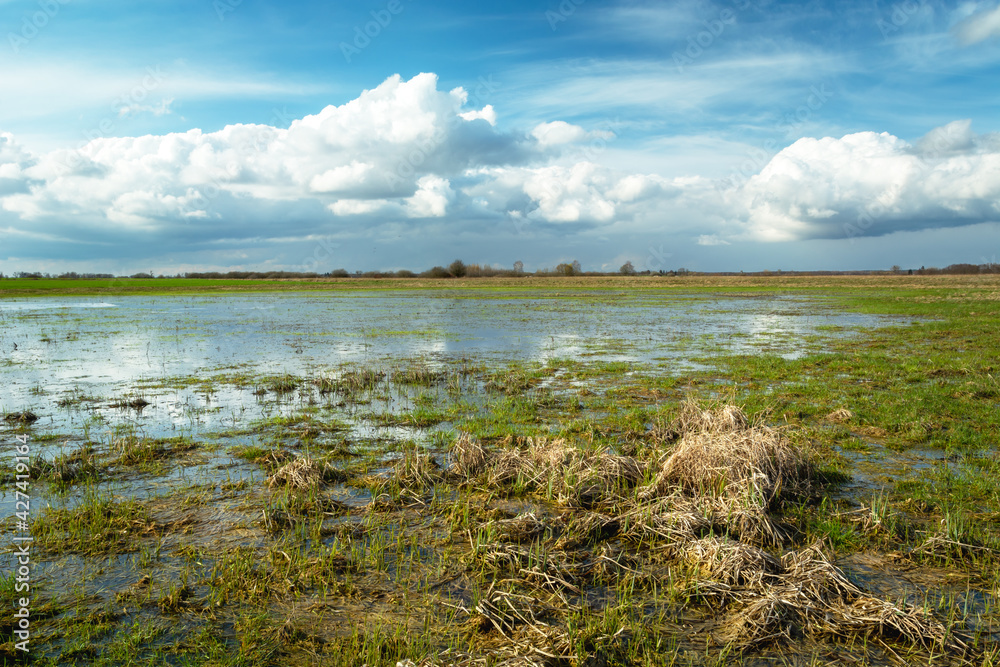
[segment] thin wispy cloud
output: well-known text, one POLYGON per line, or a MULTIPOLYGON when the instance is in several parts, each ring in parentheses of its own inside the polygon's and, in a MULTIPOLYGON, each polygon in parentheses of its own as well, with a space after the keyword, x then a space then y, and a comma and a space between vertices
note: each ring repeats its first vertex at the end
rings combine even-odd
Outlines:
POLYGON ((963 44, 970 45, 987 40, 1000 38, 1000 5, 992 8, 985 8, 976 12, 954 27, 954 33, 963 44))

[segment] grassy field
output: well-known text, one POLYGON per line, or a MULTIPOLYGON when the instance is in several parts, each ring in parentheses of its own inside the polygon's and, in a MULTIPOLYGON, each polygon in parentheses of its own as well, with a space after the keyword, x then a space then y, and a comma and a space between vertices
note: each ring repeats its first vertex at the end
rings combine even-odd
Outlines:
POLYGON ((136 279, 126 278, 83 280, 37 279, 0 279, 0 297, 53 296, 65 295, 90 296, 125 294, 175 294, 330 290, 335 291, 370 290, 530 290, 534 291, 569 290, 655 290, 713 291, 726 290, 800 293, 812 291, 837 294, 867 293, 904 297, 938 291, 969 290, 996 295, 998 284, 997 276, 798 276, 776 275, 764 277, 710 276, 669 277, 665 276, 541 277, 527 276, 516 278, 414 279, 323 278, 294 280, 221 280, 172 278, 156 279, 136 279))
MULTIPOLYGON (((35 557, 46 576, 33 603, 36 665, 588 665, 990 665, 1000 663, 1000 453, 1000 281, 995 277, 771 277, 763 278, 544 278, 425 281, 127 281, 102 286, 73 281, 0 281, 0 296, 146 294, 264 290, 446 289, 469 293, 521 290, 559 300, 587 292, 673 291, 688 294, 810 294, 851 311, 914 317, 915 322, 831 341, 826 351, 788 360, 779 355, 705 355, 697 371, 674 373, 632 363, 565 359, 501 365, 463 358, 440 368, 409 358, 312 376, 159 378, 129 390, 130 401, 166 386, 235 387, 286 410, 203 437, 152 438, 126 425, 100 436, 46 433, 23 414, 7 414, 0 437, 60 438, 72 444, 62 455, 32 462, 33 491, 55 501, 34 519, 35 557), (208 462, 252 472, 239 478, 168 477, 208 462), (359 423, 382 435, 360 438, 349 435, 359 423), (417 430, 418 439, 393 436, 396 426, 417 430)), ((0 653, 11 664, 19 655, 8 640, 0 653)), ((6 599, 13 597, 13 578, 0 581, 6 599)), ((11 488, 16 470, 7 466, 4 487, 11 488)))

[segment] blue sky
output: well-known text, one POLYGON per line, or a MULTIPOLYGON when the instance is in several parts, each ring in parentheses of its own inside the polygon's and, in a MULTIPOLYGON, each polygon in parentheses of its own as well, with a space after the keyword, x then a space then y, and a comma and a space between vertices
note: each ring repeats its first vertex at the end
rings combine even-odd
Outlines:
POLYGON ((1000 235, 1000 6, 991 2, 782 2, 763 0, 664 3, 587 0, 458 3, 399 0, 283 4, 244 0, 123 3, 94 0, 0 0, 0 270, 180 272, 203 269, 420 269, 456 259, 505 266, 521 259, 529 270, 578 259, 586 269, 613 270, 629 259, 637 268, 715 270, 887 268, 998 260, 1000 235))

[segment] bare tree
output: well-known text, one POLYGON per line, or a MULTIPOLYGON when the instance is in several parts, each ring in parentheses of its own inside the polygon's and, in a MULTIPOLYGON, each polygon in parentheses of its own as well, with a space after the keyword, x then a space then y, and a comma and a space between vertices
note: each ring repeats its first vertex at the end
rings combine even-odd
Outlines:
POLYGON ((519 274, 523 273, 524 265, 522 261, 519 260, 514 262, 513 267, 515 273, 519 274))
POLYGON ((636 271, 631 261, 626 261, 620 268, 620 273, 623 275, 635 275, 636 271))

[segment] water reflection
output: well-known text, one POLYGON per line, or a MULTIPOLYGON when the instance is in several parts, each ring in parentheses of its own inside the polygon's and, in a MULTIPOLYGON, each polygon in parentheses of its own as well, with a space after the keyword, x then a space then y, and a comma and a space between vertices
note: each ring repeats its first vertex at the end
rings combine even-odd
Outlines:
POLYGON ((682 363, 693 357, 722 352, 750 354, 765 351, 791 357, 818 349, 830 326, 849 328, 885 326, 890 318, 838 312, 817 301, 799 298, 717 298, 709 296, 576 294, 572 296, 500 294, 476 295, 371 292, 346 295, 272 294, 213 296, 123 296, 107 301, 35 298, 0 302, 0 407, 11 409, 38 402, 34 397, 76 391, 104 396, 123 393, 139 380, 210 374, 236 369, 249 374, 313 374, 341 366, 419 357, 431 360, 471 357, 498 360, 541 361, 556 358, 682 363))

